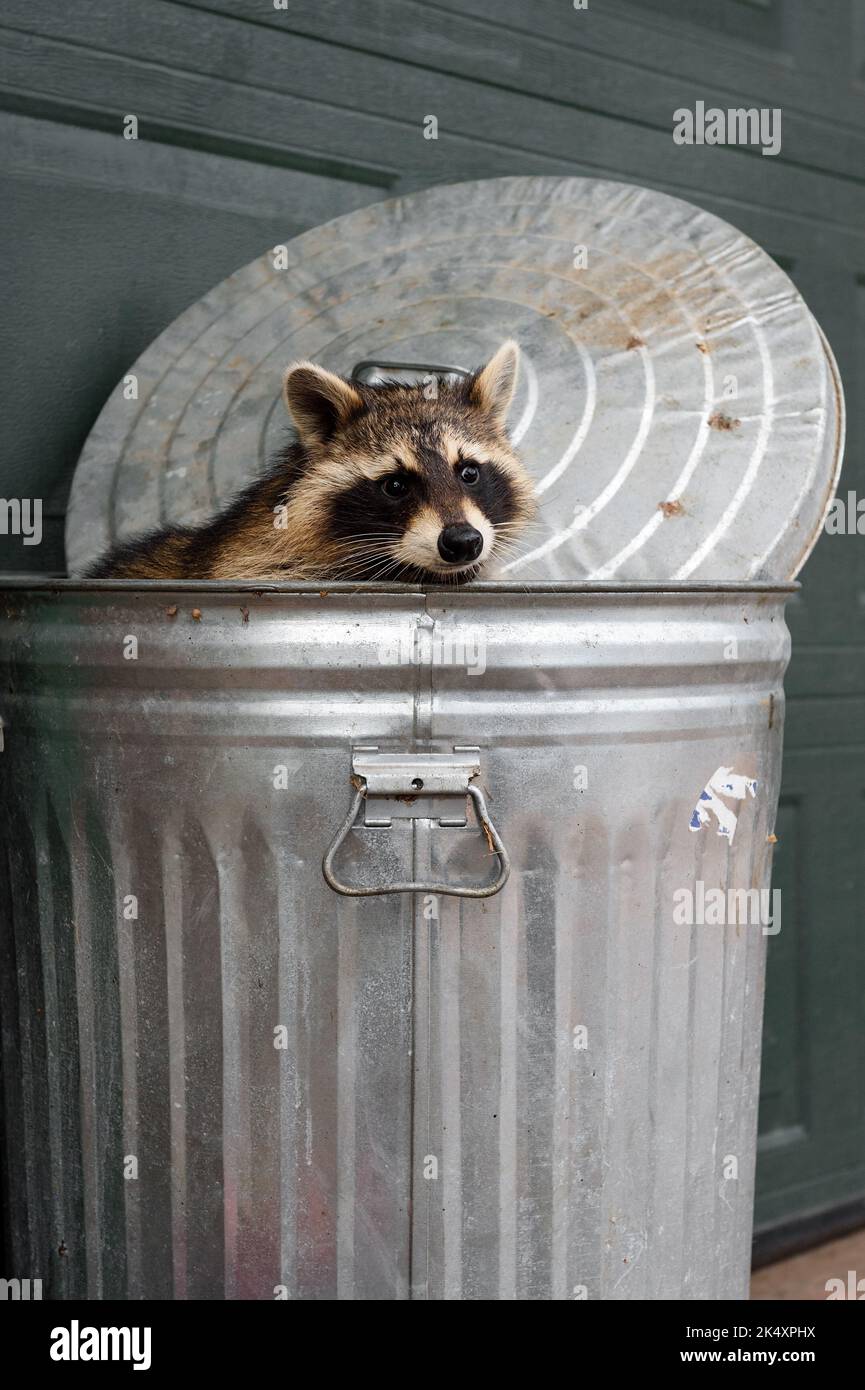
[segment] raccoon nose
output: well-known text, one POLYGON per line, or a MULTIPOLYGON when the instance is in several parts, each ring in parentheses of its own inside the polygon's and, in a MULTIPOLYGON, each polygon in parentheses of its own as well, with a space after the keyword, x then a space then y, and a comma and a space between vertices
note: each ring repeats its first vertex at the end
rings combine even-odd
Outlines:
POLYGON ((438 550, 443 560, 449 563, 466 563, 476 559, 483 549, 483 537, 475 528, 467 523, 447 525, 441 532, 438 538, 438 550))

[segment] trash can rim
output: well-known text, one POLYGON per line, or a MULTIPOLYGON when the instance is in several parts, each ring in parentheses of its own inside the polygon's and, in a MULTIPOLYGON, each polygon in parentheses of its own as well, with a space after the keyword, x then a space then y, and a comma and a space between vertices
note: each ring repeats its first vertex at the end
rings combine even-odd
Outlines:
POLYGON ((689 583, 663 582, 651 583, 598 581, 525 582, 484 581, 458 586, 421 586, 391 582, 314 581, 200 580, 71 579, 21 576, 0 578, 0 593, 146 593, 256 594, 363 595, 368 593, 456 598, 460 595, 495 594, 526 595, 681 595, 741 594, 745 595, 792 594, 802 589, 799 581, 724 581, 689 583))

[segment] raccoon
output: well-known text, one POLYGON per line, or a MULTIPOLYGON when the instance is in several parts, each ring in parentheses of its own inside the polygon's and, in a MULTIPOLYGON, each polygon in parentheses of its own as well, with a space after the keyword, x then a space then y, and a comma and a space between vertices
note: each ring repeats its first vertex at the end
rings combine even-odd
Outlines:
POLYGON ((392 580, 421 585, 469 582, 507 549, 534 513, 534 488, 506 434, 506 418, 516 383, 519 355, 517 344, 509 340, 472 377, 439 381, 432 399, 424 387, 390 381, 377 386, 348 381, 306 360, 289 366, 283 380, 283 400, 296 426, 298 440, 283 451, 267 474, 252 483, 212 520, 197 528, 172 526, 116 547, 91 568, 88 576, 136 579, 392 580))

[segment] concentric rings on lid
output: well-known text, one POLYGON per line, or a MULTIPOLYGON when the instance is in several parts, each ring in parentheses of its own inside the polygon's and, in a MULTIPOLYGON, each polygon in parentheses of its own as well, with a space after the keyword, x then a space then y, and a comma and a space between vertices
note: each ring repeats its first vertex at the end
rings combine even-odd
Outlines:
POLYGON ((817 538, 841 466, 844 404, 835 363, 814 318, 788 277, 760 247, 717 217, 665 194, 601 180, 539 177, 500 179, 443 187, 362 208, 292 240, 278 261, 270 251, 214 288, 155 340, 131 369, 139 386, 135 401, 120 383, 100 415, 77 465, 67 518, 69 570, 79 573, 112 543, 167 522, 201 522, 258 472, 284 440, 288 423, 279 398, 283 368, 292 359, 311 358, 347 376, 361 360, 475 367, 509 335, 523 348, 523 372, 510 423, 539 491, 540 517, 502 578, 525 580, 720 581, 793 578, 817 538))

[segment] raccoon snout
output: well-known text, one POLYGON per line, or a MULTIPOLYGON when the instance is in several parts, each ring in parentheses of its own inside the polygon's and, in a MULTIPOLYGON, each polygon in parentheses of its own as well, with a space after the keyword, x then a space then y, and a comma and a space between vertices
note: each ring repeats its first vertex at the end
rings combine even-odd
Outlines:
POLYGON ((460 563, 469 563, 479 556, 483 548, 484 541, 480 532, 469 524, 462 523, 445 526, 439 535, 437 544, 439 553, 444 561, 451 564, 460 563))

